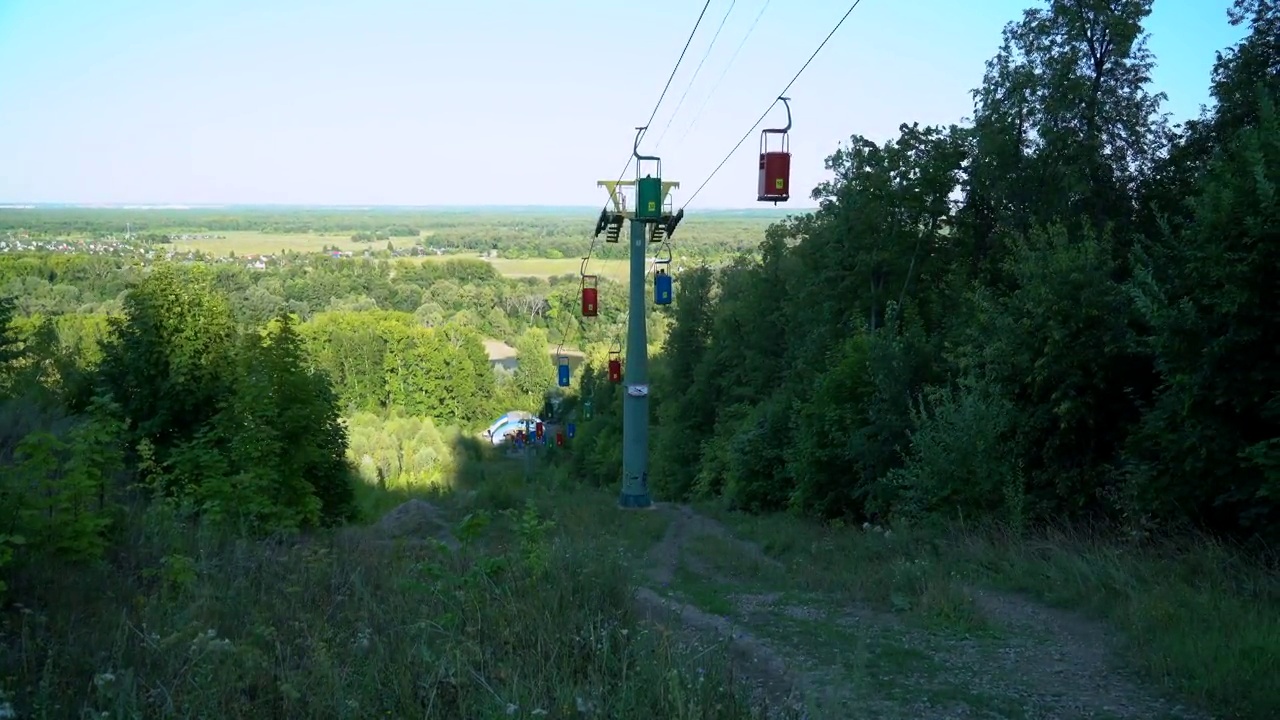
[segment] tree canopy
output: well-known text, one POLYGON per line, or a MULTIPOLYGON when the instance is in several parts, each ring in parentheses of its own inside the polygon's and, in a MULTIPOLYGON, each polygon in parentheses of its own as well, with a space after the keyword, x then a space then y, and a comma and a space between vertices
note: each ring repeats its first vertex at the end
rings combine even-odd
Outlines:
MULTIPOLYGON (((758 251, 722 268, 682 273, 668 342, 656 368, 652 482, 662 498, 721 497, 735 507, 855 518, 984 517, 1019 523, 1102 516, 1140 529, 1192 525, 1245 536, 1273 535, 1280 519, 1280 360, 1276 356, 1277 183, 1280 179, 1280 135, 1275 106, 1280 75, 1280 6, 1268 0, 1236 0, 1231 21, 1249 26, 1247 38, 1220 54, 1213 76, 1214 107, 1196 120, 1170 128, 1148 78, 1154 63, 1143 26, 1152 1, 1051 0, 1010 24, 975 96, 973 123, 967 126, 902 125, 896 138, 880 144, 856 135, 826 160, 833 177, 813 190, 821 209, 775 225, 758 251)), ((594 371, 584 389, 602 411, 586 426, 584 443, 619 432, 612 387, 594 371)), ((620 453, 583 458, 578 468, 603 483, 617 478, 620 453)))

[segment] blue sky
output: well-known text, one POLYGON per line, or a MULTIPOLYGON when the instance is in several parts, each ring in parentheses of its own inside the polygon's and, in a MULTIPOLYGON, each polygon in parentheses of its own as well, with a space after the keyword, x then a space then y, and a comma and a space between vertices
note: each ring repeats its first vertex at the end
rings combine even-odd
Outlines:
MULTIPOLYGON (((702 4, 696 0, 465 0, 0 0, 0 202, 597 205, 605 200, 595 181, 616 178, 629 153, 635 128, 648 118, 702 4)), ((885 141, 902 122, 955 123, 972 112, 971 93, 999 44, 1001 27, 1036 0, 864 0, 792 88, 793 194, 804 193, 825 178, 823 159, 854 132, 885 141)), ((697 188, 782 88, 848 7, 847 0, 772 0, 731 66, 727 64, 766 0, 713 0, 641 149, 664 156, 664 177, 681 181, 677 205, 697 188), (688 83, 732 1, 734 6, 693 85, 688 83)), ((1242 36, 1225 21, 1229 0, 1159 0, 1147 25, 1159 64, 1153 78, 1176 121, 1194 116, 1205 102, 1214 54, 1242 36)), ((690 206, 710 208, 759 206, 754 200, 757 138, 752 136, 690 206)), ((783 124, 781 106, 764 125, 783 124)))

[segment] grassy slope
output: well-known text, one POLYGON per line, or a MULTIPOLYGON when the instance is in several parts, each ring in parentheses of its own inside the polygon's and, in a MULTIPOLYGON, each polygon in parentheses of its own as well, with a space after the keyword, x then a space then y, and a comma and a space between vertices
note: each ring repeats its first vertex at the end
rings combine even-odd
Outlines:
MULTIPOLYGON (((1222 544, 1204 538, 1177 546, 1127 546, 1060 531, 1022 539, 1001 533, 953 529, 943 534, 928 531, 881 533, 803 524, 784 517, 757 518, 723 514, 726 523, 795 570, 789 588, 837 592, 879 611, 899 614, 945 636, 981 636, 994 630, 990 617, 1005 614, 997 601, 995 613, 982 611, 994 603, 981 602, 984 588, 1037 600, 1047 608, 1066 608, 1103 621, 1096 634, 1117 640, 1111 648, 1155 690, 1209 710, 1215 717, 1280 718, 1280 588, 1274 573, 1248 563, 1222 544)), ((1095 630, 1069 619, 1066 640, 1095 630)))
MULTIPOLYGON (((425 538, 437 531, 426 522, 397 542, 365 529, 268 543, 230 542, 187 532, 156 512, 123 538, 125 551, 102 569, 39 574, 13 589, 31 604, 3 613, 0 688, 24 715, 69 716, 86 707, 114 716, 423 717, 574 717, 584 707, 603 717, 748 717, 743 701, 698 678, 725 672, 723 648, 682 635, 646 630, 629 608, 630 587, 652 581, 644 573, 672 524, 670 512, 618 514, 612 493, 576 488, 554 472, 526 488, 514 464, 492 462, 465 468, 459 487, 437 487, 428 496, 465 546, 457 556, 425 538)), ((967 531, 882 533, 811 524, 784 517, 751 518, 702 508, 702 515, 764 550, 757 558, 727 535, 689 533, 663 594, 730 618, 772 645, 829 692, 811 699, 815 717, 946 717, 941 710, 962 708, 972 716, 1035 717, 1033 705, 1051 695, 1110 694, 1132 704, 1130 717, 1162 695, 1178 695, 1223 717, 1280 717, 1280 629, 1273 576, 1244 564, 1222 546, 1204 542, 1175 560, 1163 549, 1127 549, 1065 534, 1028 539, 967 531), (1121 640, 1121 655, 1149 681, 1141 698, 1118 678, 1075 677, 1070 665, 1039 688, 1034 672, 1058 646, 1105 646, 1086 621, 1065 621, 1069 636, 1039 638, 1060 620, 1045 614, 1041 629, 1007 624, 992 614, 983 589, 1017 592, 1104 619, 1121 640), (1026 652, 1011 662, 1009 647, 1026 652)), ((374 516, 415 494, 364 489, 361 500, 374 516)))
MULTIPOLYGON (((440 529, 423 517, 404 534, 359 527, 301 538, 244 543, 188 530, 156 509, 134 519, 119 556, 98 569, 40 569, 16 579, 12 592, 29 603, 0 614, 0 710, 7 704, 22 717, 230 717, 261 718, 334 717, 522 718, 578 716, 748 718, 749 710, 728 688, 714 648, 693 647, 640 627, 630 610, 628 577, 615 549, 559 530, 493 488, 479 495, 431 496, 462 545, 456 554, 429 537, 440 529)), ((402 498, 369 490, 363 499, 372 507, 386 508, 402 498)))
MULTIPOLYGON (((1122 543, 1060 530, 1019 538, 997 530, 900 528, 888 533, 836 525, 824 526, 784 516, 752 517, 705 506, 698 510, 728 530, 729 536, 688 532, 669 583, 658 589, 710 613, 732 619, 832 683, 854 688, 852 705, 829 710, 835 718, 859 709, 882 717, 918 715, 920 701, 936 707, 961 706, 1002 717, 1036 717, 1036 701, 1047 714, 1055 693, 1090 695, 1099 707, 1111 700, 1139 716, 1197 716, 1196 707, 1220 718, 1280 718, 1280 582, 1275 574, 1220 543, 1202 538, 1182 543, 1122 543), (872 698, 897 698, 896 710, 865 705, 872 698), (762 556, 745 553, 736 538, 757 544, 762 556), (1098 665, 1093 675, 1076 666, 1087 661, 1098 665)), ((617 515, 611 493, 574 488, 561 476, 558 487, 530 492, 489 478, 480 494, 486 503, 515 507, 530 493, 565 534, 625 551, 635 582, 653 583, 643 574, 670 520, 662 513, 617 515)))

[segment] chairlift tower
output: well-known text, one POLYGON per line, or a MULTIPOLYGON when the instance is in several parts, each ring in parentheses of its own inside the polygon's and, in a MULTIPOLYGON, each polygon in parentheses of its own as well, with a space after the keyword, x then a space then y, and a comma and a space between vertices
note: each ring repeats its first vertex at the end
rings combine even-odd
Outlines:
POLYGON ((680 182, 662 180, 660 157, 639 155, 638 144, 645 127, 639 127, 632 150, 637 167, 635 180, 598 181, 598 186, 608 190, 609 200, 597 223, 595 235, 606 232, 605 242, 618 242, 624 220, 630 222, 629 277, 629 308, 624 372, 622 485, 619 507, 641 509, 652 505, 648 481, 649 399, 646 310, 646 276, 647 247, 650 242, 661 242, 672 234, 683 216, 683 209, 673 215, 669 194, 680 182), (620 197, 619 188, 635 187, 634 201, 630 210, 620 197))

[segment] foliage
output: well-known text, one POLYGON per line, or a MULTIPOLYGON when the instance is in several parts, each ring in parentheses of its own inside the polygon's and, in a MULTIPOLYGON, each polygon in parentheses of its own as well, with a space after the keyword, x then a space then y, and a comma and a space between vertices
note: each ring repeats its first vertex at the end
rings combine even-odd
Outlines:
MULTIPOLYGON (((0 592, 50 602, 47 623, 6 611, 0 677, 24 679, 16 703, 34 717, 63 711, 224 716, 350 714, 485 716, 525 709, 618 716, 747 717, 723 683, 698 683, 670 644, 642 634, 625 607, 629 583, 616 560, 577 546, 507 481, 476 465, 475 431, 508 408, 540 409, 554 383, 551 346, 580 348, 587 359, 555 413, 580 425, 571 450, 547 450, 558 475, 612 486, 621 474, 621 391, 603 372, 625 318, 622 287, 603 279, 599 317, 580 318, 577 277, 509 278, 484 259, 412 261, 403 254, 494 253, 500 258, 576 256, 590 218, 435 212, 14 210, 0 214, 0 233, 40 248, 0 254, 0 523, 0 592), (354 518, 366 495, 442 489, 473 479, 487 508, 469 508, 457 557, 431 545, 403 550, 379 541, 345 546, 323 529, 354 518), (164 241, 198 231, 306 234, 329 253, 207 260, 164 241), (515 344, 517 370, 494 370, 485 340, 515 344), (353 260, 337 250, 353 240, 376 245, 353 260), (143 234, 116 242, 125 222, 143 234)), ((652 489, 664 500, 713 499, 725 507, 910 526, 955 519, 998 525, 1018 537, 1061 521, 1096 521, 1144 543, 1187 525, 1261 546, 1280 529, 1280 359, 1275 355, 1280 171, 1280 5, 1270 0, 1235 0, 1229 17, 1250 30, 1214 67, 1214 107, 1180 128, 1169 128, 1147 80, 1154 63, 1143 28, 1152 0, 1046 0, 1007 26, 965 127, 905 124, 883 144, 855 135, 826 160, 831 178, 814 189, 817 211, 779 219, 762 236, 758 219, 688 220, 676 264, 731 260, 677 271, 677 304, 649 314, 655 358, 652 489)), ((1161 638, 1154 670, 1188 675, 1200 697, 1267 718, 1276 706, 1223 639, 1203 645, 1245 671, 1231 679, 1161 638)), ((1180 609, 1128 599, 1115 612, 1150 637, 1180 609)), ((1187 592, 1202 618, 1215 616, 1209 597, 1187 592)), ((1271 635, 1255 602, 1240 612, 1271 635)), ((622 244, 601 249, 594 260, 622 257, 622 244)), ((1064 588, 1084 571, 1059 571, 1064 588)), ((1147 587, 1176 587, 1152 575, 1147 587)))
POLYGON ((224 295, 215 291, 208 271, 161 265, 128 294, 124 317, 111 320, 112 334, 105 345, 99 375, 103 394, 117 406, 128 430, 128 445, 140 455, 140 480, 154 496, 170 498, 209 521, 271 531, 339 521, 353 513, 353 497, 345 464, 346 440, 327 377, 307 369, 294 319, 282 315, 261 334, 237 332, 224 295))
MULTIPOLYGON (((1280 365, 1275 350, 1277 187, 1280 182, 1280 128, 1276 120, 1279 6, 1266 0, 1236 1, 1231 21, 1250 25, 1248 37, 1219 57, 1211 89, 1219 105, 1175 133, 1166 126, 1159 96, 1146 89, 1153 60, 1143 27, 1151 0, 1103 3, 1047 0, 1010 24, 975 96, 971 127, 902 125, 898 137, 879 145, 856 135, 826 161, 833 178, 814 189, 820 210, 773 225, 755 256, 744 256, 713 272, 683 275, 667 343, 655 366, 654 490, 669 500, 711 496, 742 510, 781 509, 850 520, 987 518, 1021 528, 1064 519, 1124 522, 1134 531, 1191 525, 1244 538, 1276 538, 1280 468, 1280 365)), ((584 427, 580 445, 602 455, 619 434, 617 389, 595 382, 582 389, 594 397, 598 415, 584 427)), ((615 463, 596 456, 579 461, 585 474, 603 481, 615 463)))
MULTIPOLYGON (((582 253, 585 230, 594 225, 598 211, 586 208, 460 210, 375 208, 365 211, 330 208, 291 208, 286 210, 242 207, 227 211, 196 209, 60 208, 6 208, 0 211, 0 237, 26 242, 94 246, 93 251, 121 255, 173 252, 173 244, 189 245, 215 239, 216 245, 233 247, 229 255, 252 255, 258 250, 236 247, 235 238, 246 235, 262 237, 260 245, 280 247, 272 237, 324 250, 345 249, 377 257, 411 254, 495 253, 504 258, 578 258, 582 253), (380 248, 390 242, 392 246, 384 253, 380 248), (132 227, 134 235, 123 232, 132 227)), ((770 222, 787 214, 785 210, 763 209, 742 211, 702 211, 682 222, 676 258, 696 264, 749 248, 770 222)), ((627 244, 596 245, 596 258, 617 260, 626 257, 627 244)))
POLYGON ((513 375, 514 386, 526 410, 536 410, 548 388, 555 382, 555 371, 548 349, 548 336, 539 329, 530 329, 521 335, 515 346, 517 365, 513 375))
POLYGON ((440 431, 430 417, 407 416, 397 409, 384 416, 366 412, 356 414, 347 421, 349 440, 348 458, 357 470, 362 482, 383 489, 408 488, 424 488, 449 482, 456 471, 447 433, 440 431))
MULTIPOLYGON (((579 278, 570 276, 536 277, 503 277, 491 263, 476 259, 417 261, 405 259, 349 260, 313 254, 281 256, 262 269, 228 261, 190 263, 205 267, 214 287, 224 293, 236 325, 243 331, 264 325, 283 311, 310 323, 330 313, 357 313, 375 310, 411 315, 417 324, 432 328, 450 324, 464 326, 486 337, 514 343, 527 328, 542 328, 552 341, 571 347, 609 341, 625 316, 625 288, 607 277, 600 277, 601 311, 599 318, 586 320, 575 310, 579 305, 579 278)), ((16 317, 56 317, 60 342, 81 352, 93 354, 89 339, 101 340, 96 328, 123 311, 122 299, 132 286, 167 263, 155 259, 73 254, 0 253, 0 294, 12 294, 16 317)), ((661 337, 665 315, 653 315, 654 337, 661 337)))
POLYGON ((688 647, 685 640, 642 624, 630 603, 630 579, 619 555, 600 548, 594 538, 569 538, 532 504, 508 514, 472 507, 466 522, 451 508, 445 522, 465 541, 456 553, 437 543, 387 543, 372 529, 355 528, 325 541, 237 542, 208 528, 193 531, 162 504, 129 521, 119 556, 110 564, 69 573, 32 572, 20 579, 24 591, 38 580, 47 600, 38 606, 0 611, 0 633, 22 641, 0 644, 0 670, 12 708, 20 717, 71 716, 311 717, 332 715, 386 717, 674 717, 740 720, 761 716, 748 706, 717 647, 688 647))

